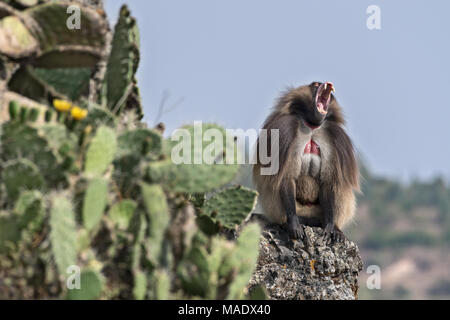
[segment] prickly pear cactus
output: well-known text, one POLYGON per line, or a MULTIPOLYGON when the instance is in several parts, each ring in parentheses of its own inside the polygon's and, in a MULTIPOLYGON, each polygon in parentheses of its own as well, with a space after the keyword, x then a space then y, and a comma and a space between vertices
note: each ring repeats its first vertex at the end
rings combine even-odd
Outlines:
POLYGON ((232 161, 238 156, 236 144, 223 128, 215 124, 202 124, 203 134, 198 135, 196 126, 186 125, 180 131, 185 141, 162 137, 161 130, 148 128, 141 120, 142 109, 135 77, 139 61, 139 34, 136 22, 127 8, 122 7, 112 38, 109 32, 108 21, 99 6, 93 6, 87 1, 60 1, 12 0, 0 4, 0 298, 81 299, 174 299, 178 298, 235 299, 248 297, 245 287, 256 263, 260 230, 256 225, 241 226, 255 205, 256 191, 229 185, 240 167, 232 161), (74 31, 66 28, 67 10, 70 5, 79 5, 83 27, 74 31), (211 153, 211 137, 205 133, 207 129, 227 139, 213 142, 218 149, 217 153, 211 153), (182 151, 183 141, 189 146, 182 151))
POLYGON ((237 187, 231 187, 217 193, 205 202, 202 211, 214 220, 219 222, 226 227, 230 229, 235 229, 254 209, 256 205, 257 192, 253 190, 239 186, 237 187))
POLYGON ((76 223, 71 201, 63 195, 55 195, 51 206, 49 223, 50 227, 50 237, 53 254, 58 271, 61 277, 65 276, 68 268, 73 265, 76 265, 77 261, 76 242, 76 223))
POLYGON ((125 108, 134 108, 139 116, 143 115, 140 103, 139 93, 136 86, 136 81, 135 74, 137 70, 139 62, 139 32, 136 21, 131 15, 127 7, 123 6, 120 11, 119 19, 116 25, 112 44, 111 53, 108 61, 106 77, 105 89, 107 93, 107 105, 109 109, 116 113, 121 111, 125 108), (137 103, 133 103, 133 100, 137 100, 137 103))

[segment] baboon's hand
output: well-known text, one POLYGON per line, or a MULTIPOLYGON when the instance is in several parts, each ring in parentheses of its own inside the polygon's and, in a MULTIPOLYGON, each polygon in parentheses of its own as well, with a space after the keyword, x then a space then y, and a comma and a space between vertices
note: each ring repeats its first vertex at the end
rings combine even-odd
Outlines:
POLYGON ((305 232, 302 225, 299 222, 296 216, 292 219, 289 219, 287 223, 287 227, 289 235, 291 239, 302 239, 302 240, 306 237, 305 232))
POLYGON ((325 240, 327 245, 329 245, 335 242, 344 242, 345 240, 345 236, 342 231, 337 228, 333 223, 328 223, 325 228, 325 240))

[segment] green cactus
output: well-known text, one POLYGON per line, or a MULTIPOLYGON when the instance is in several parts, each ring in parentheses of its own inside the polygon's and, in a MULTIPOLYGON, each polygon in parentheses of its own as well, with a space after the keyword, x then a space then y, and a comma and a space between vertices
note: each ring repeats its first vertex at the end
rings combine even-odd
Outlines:
POLYGON ((268 295, 267 291, 265 287, 261 285, 259 285, 251 290, 249 297, 250 300, 259 300, 259 301, 268 299, 268 295))
POLYGON ((29 228, 32 232, 38 230, 43 222, 45 214, 44 202, 43 195, 39 191, 34 190, 30 191, 25 191, 20 194, 14 208, 14 212, 16 216, 20 217, 18 220, 18 225, 20 229, 29 228))
POLYGON ((165 232, 169 222, 169 214, 165 195, 160 185, 150 185, 142 182, 141 186, 143 199, 150 223, 149 226, 149 239, 151 251, 150 255, 153 262, 157 262, 159 260, 161 251, 162 244, 165 232))
POLYGON ((52 204, 50 212, 50 241, 51 243, 53 256, 60 276, 65 276, 68 267, 72 265, 76 265, 77 259, 77 251, 76 253, 77 245, 77 238, 75 218, 71 202, 67 197, 61 194, 52 196, 52 204))
POLYGON ((23 106, 21 106, 19 114, 19 118, 21 123, 25 123, 28 119, 29 109, 23 106))
POLYGON ((202 124, 203 135, 196 135, 194 126, 187 126, 180 128, 184 133, 190 147, 190 155, 186 159, 189 163, 174 164, 173 156, 184 157, 184 153, 180 152, 182 142, 168 141, 165 147, 168 159, 156 162, 149 163, 147 170, 147 179, 156 183, 162 183, 175 192, 202 193, 218 188, 230 182, 239 170, 239 166, 235 161, 238 155, 238 151, 233 138, 226 134, 225 130, 219 126, 211 124, 202 124), (231 154, 234 162, 229 164, 195 164, 196 153, 199 160, 205 160, 202 154, 198 154, 209 147, 212 142, 204 140, 204 135, 206 131, 211 129, 224 137, 224 141, 217 142, 223 151, 217 155, 218 161, 224 155, 231 154))
POLYGON ((38 118, 39 114, 39 110, 35 108, 31 108, 30 111, 29 116, 29 120, 32 122, 36 122, 36 121, 38 118))
POLYGON ((116 136, 113 130, 105 126, 101 126, 97 131, 95 136, 92 140, 87 151, 86 157, 85 168, 85 173, 89 175, 98 176, 103 174, 113 161, 115 154, 117 146, 116 136))
POLYGON ((248 282, 255 269, 259 253, 259 244, 261 229, 259 225, 255 224, 250 224, 244 228, 236 243, 235 248, 227 260, 226 263, 221 266, 221 272, 225 273, 229 270, 234 270, 236 273, 234 279, 229 288, 228 299, 243 299, 247 293, 245 290, 248 282))
POLYGON ((211 236, 215 235, 219 233, 221 228, 220 223, 213 218, 207 215, 200 213, 197 218, 196 222, 200 229, 206 234, 210 236, 211 236))
POLYGON ((2 174, 2 179, 5 186, 7 195, 13 203, 19 196, 22 191, 35 189, 40 190, 44 188, 45 184, 45 180, 40 173, 39 168, 35 164, 30 161, 26 159, 20 159, 16 160, 12 160, 7 162, 3 165, 2 174))
POLYGON ((100 178, 96 178, 90 181, 85 194, 83 202, 83 225, 89 232, 97 228, 100 222, 105 210, 107 203, 108 188, 108 184, 107 180, 100 178))
POLYGON ((12 244, 18 243, 21 238, 21 231, 18 223, 16 217, 11 217, 5 212, 0 211, 0 255, 5 254, 11 252, 12 244))
POLYGON ((240 225, 244 220, 254 209, 256 205, 257 195, 256 191, 244 187, 238 186, 236 187, 230 187, 215 194, 209 199, 205 203, 202 209, 202 211, 213 219, 213 221, 219 221, 221 224, 230 229, 236 229, 236 226, 240 225))
POLYGON ((68 17, 67 10, 69 4, 65 3, 59 3, 54 1, 33 7, 24 11, 24 14, 33 20, 39 27, 31 29, 39 44, 41 55, 40 65, 45 65, 51 61, 51 67, 62 66, 86 66, 93 67, 99 58, 106 43, 107 21, 95 10, 86 6, 79 6, 81 13, 82 28, 78 29, 68 29, 67 24, 68 17), (78 49, 73 50, 70 46, 78 46, 78 49))
POLYGON ((32 235, 41 228, 43 222, 45 217, 45 211, 42 194, 37 191, 25 191, 20 194, 13 210, 8 213, 0 212, 0 253, 7 252, 11 253, 17 251, 17 247, 12 245, 18 245, 20 241, 27 241, 26 237, 27 230, 30 235, 32 235))
POLYGON ((193 246, 183 261, 178 265, 177 275, 181 280, 183 289, 186 294, 190 296, 197 296, 206 298, 210 289, 209 279, 210 277, 210 270, 208 262, 208 254, 206 250, 203 246, 193 246))
POLYGON ((47 110, 45 113, 45 120, 46 122, 50 122, 52 119, 53 115, 53 111, 51 110, 47 110))
POLYGON ((72 300, 93 300, 99 298, 101 294, 103 288, 103 284, 102 277, 97 271, 93 270, 85 270, 81 272, 80 279, 80 288, 78 289, 75 288, 68 291, 67 295, 67 299, 72 300))
POLYGON ((14 122, 8 122, 3 125, 2 136, 2 152, 0 155, 0 159, 3 161, 13 160, 19 158, 29 159, 38 169, 47 182, 46 185, 51 185, 55 187, 64 185, 66 182, 65 173, 55 169, 59 166, 57 155, 49 148, 49 143, 44 137, 39 134, 38 130, 28 125, 14 122))
POLYGON ((133 294, 136 300, 144 300, 147 292, 147 277, 145 273, 139 270, 140 271, 135 272, 134 277, 134 283, 133 294))
POLYGON ((253 224, 246 227, 242 232, 236 243, 218 237, 212 238, 210 250, 206 250, 203 244, 199 243, 193 246, 180 265, 177 273, 182 282, 183 290, 189 295, 210 299, 224 298, 224 294, 227 293, 228 299, 243 299, 246 293, 245 288, 256 265, 256 260, 258 256, 259 246, 260 229, 258 225, 253 224), (228 282, 228 292, 223 292, 222 286, 228 282))
POLYGON ((141 269, 141 261, 143 254, 143 243, 145 239, 145 235, 147 227, 147 223, 144 214, 140 211, 136 216, 137 220, 134 220, 138 223, 134 225, 134 239, 132 251, 132 256, 131 269, 133 276, 134 283, 133 288, 133 294, 135 299, 144 299, 146 294, 147 282, 147 278, 145 274, 141 269))
POLYGON ((154 156, 158 156, 160 154, 162 146, 162 139, 160 134, 156 132, 151 130, 138 128, 138 129, 126 131, 118 137, 118 151, 116 155, 117 157, 121 157, 127 155, 134 155, 138 157, 144 157, 150 154, 154 156))
POLYGON ((48 94, 47 89, 44 84, 34 77, 31 71, 32 67, 27 65, 25 65, 15 71, 8 83, 8 89, 23 96, 34 100, 41 103, 45 104, 48 98, 48 94))
POLYGON ((154 287, 154 297, 158 300, 166 300, 170 299, 170 295, 171 283, 169 273, 163 270, 158 270, 156 271, 155 272, 153 289, 154 287))
POLYGON ((109 211, 109 215, 114 224, 121 230, 125 230, 129 227, 131 219, 133 218, 135 211, 137 207, 137 203, 135 201, 128 199, 124 199, 114 205, 109 211))
POLYGON ((16 120, 18 118, 19 110, 19 105, 17 101, 10 101, 9 106, 9 111, 10 119, 12 120, 16 120))
MULTIPOLYGON (((21 13, 21 18, 12 15, 0 20, 0 33, 7 33, 9 41, 0 47, 0 53, 15 59, 20 58, 32 57, 36 62, 32 65, 24 65, 16 71, 10 80, 8 86, 11 90, 33 99, 43 102, 53 96, 75 100, 89 95, 89 89, 90 79, 98 63, 105 58, 106 50, 106 35, 108 31, 108 24, 106 19, 93 8, 77 5, 80 10, 80 28, 69 28, 68 23, 71 18, 68 14, 68 7, 72 4, 53 1, 51 2, 32 6, 21 13)), ((71 12, 75 16, 78 12, 71 12)))
MULTIPOLYGON (((116 113, 122 110, 132 96, 139 101, 139 96, 136 87, 136 82, 135 75, 139 62, 139 31, 135 19, 130 16, 130 12, 126 6, 122 6, 119 16, 119 19, 115 27, 110 56, 108 61, 106 79, 106 95, 107 105, 109 109, 116 113)), ((143 113, 139 103, 135 111, 140 115, 143 113)))
POLYGON ((49 147, 55 154, 57 153, 61 156, 67 155, 68 151, 75 151, 77 148, 77 136, 73 133, 68 131, 65 125, 57 123, 46 123, 39 126, 38 131, 40 136, 44 137, 48 143, 49 147))
POLYGON ((83 128, 90 125, 94 127, 106 126, 114 128, 116 127, 116 122, 117 122, 116 118, 110 111, 95 104, 90 103, 89 108, 89 112, 86 118, 82 120, 83 128))
POLYGON ((78 100, 82 96, 88 96, 89 81, 93 71, 89 68, 35 68, 30 71, 33 77, 46 85, 46 89, 61 97, 67 97, 67 99, 74 101, 78 100))
MULTIPOLYGON (((82 14, 82 29, 70 30, 66 27, 67 7, 73 2, 61 1, 12 0, 0 6, 9 15, 0 20, 0 36, 6 34, 19 44, 13 51, 7 44, 0 49, 1 81, 7 82, 4 105, 9 107, 10 120, 0 124, 0 269, 16 276, 10 286, 20 298, 34 291, 42 299, 150 299, 193 298, 218 299, 247 297, 245 288, 255 265, 258 252, 259 228, 251 225, 244 228, 238 242, 225 239, 220 233, 224 227, 237 230, 255 205, 256 192, 245 188, 231 187, 216 191, 230 184, 239 169, 236 144, 222 127, 212 124, 202 124, 202 134, 197 134, 198 127, 183 126, 188 149, 182 151, 180 141, 164 139, 158 131, 149 129, 141 122, 142 108, 135 76, 139 61, 139 35, 136 23, 126 7, 122 7, 108 57, 107 19, 92 6, 79 2, 82 14), (87 116, 76 120, 70 111, 57 111, 48 103, 55 98, 66 100, 88 111, 87 116), (81 269, 81 289, 67 290, 62 280, 69 275, 66 267, 77 264, 81 269), (221 165, 221 159, 229 156, 233 162, 221 165), (176 165, 177 157, 189 161, 176 165), (24 280, 21 286, 16 286, 15 278, 24 280), (212 156, 213 146, 222 148, 212 156), (14 55, 20 59, 20 65, 15 60, 14 55)), ((252 292, 251 297, 261 297, 259 293, 252 292)))

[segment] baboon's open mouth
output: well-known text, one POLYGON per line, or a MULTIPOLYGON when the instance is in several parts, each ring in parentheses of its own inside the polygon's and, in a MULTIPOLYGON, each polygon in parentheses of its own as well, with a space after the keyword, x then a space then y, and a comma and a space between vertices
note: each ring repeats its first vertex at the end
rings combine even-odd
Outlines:
POLYGON ((324 82, 326 83, 321 84, 319 88, 317 89, 316 100, 316 106, 318 110, 321 114, 327 114, 328 110, 328 106, 331 98, 331 91, 335 92, 334 86, 333 83, 329 82, 324 82))

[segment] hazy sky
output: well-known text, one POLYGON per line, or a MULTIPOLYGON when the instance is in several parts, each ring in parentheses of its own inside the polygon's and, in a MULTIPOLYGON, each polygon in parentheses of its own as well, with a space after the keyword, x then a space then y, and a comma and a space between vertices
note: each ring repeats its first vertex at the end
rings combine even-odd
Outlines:
POLYGON ((138 22, 141 33, 141 62, 138 77, 146 114, 145 120, 153 125, 164 91, 169 90, 168 108, 179 100, 184 99, 176 108, 162 117, 169 132, 183 124, 197 120, 214 121, 228 128, 259 128, 269 112, 274 100, 286 86, 305 84, 314 80, 334 82, 338 100, 344 109, 348 122, 348 129, 358 149, 375 172, 402 178, 420 177, 425 178, 440 174, 450 177, 450 104, 447 94, 450 88, 450 0, 423 1, 399 0, 394 1, 334 0, 138 0, 106 0, 108 13, 114 22, 121 3, 127 3, 138 22), (366 8, 373 3, 381 8, 381 30, 369 30, 366 25, 366 8))

